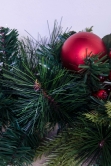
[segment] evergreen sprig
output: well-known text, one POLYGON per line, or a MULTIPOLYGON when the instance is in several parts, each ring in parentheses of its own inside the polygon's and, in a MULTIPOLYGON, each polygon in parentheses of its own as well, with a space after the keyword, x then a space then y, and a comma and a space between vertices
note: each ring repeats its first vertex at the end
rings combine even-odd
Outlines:
MULTIPOLYGON (((18 31, 15 29, 12 30, 8 28, 1 27, 0 30, 0 79, 3 80, 3 68, 8 70, 8 65, 15 66, 17 66, 17 63, 19 59, 17 55, 18 55, 18 43, 19 45, 18 38, 18 31)), ((0 83, 0 121, 1 125, 5 126, 6 125, 12 121, 13 121, 14 117, 12 112, 12 108, 11 108, 14 102, 14 99, 10 98, 10 94, 7 95, 5 92, 9 90, 7 88, 3 88, 1 81, 0 83)))
POLYGON ((28 135, 27 133, 21 130, 17 123, 13 124, 15 125, 10 125, 5 128, 5 130, 4 131, 2 127, 2 131, 0 135, 0 165, 3 166, 9 165, 18 166, 28 166, 32 164, 35 149, 39 144, 40 140, 40 137, 39 137, 37 132, 36 132, 33 134, 28 135))
POLYGON ((110 166, 111 160, 110 145, 111 133, 111 129, 109 126, 103 127, 105 126, 94 125, 93 123, 89 123, 88 121, 83 120, 78 122, 81 122, 79 123, 71 129, 68 129, 62 133, 52 140, 48 140, 46 141, 38 148, 36 153, 36 157, 40 157, 44 154, 48 157, 47 160, 46 165, 49 166, 59 166, 59 165, 63 166, 67 165, 68 166, 70 164, 76 166, 82 165, 82 166, 86 165, 89 166, 93 165, 110 166))
POLYGON ((15 29, 11 30, 8 28, 1 27, 0 30, 0 63, 12 65, 15 65, 17 63, 18 57, 17 58, 18 50, 18 31, 15 29))
POLYGON ((111 102, 109 101, 107 101, 102 107, 103 110, 101 112, 100 110, 96 108, 96 110, 93 110, 88 113, 83 114, 86 116, 87 120, 88 119, 94 123, 100 125, 107 125, 108 126, 109 125, 110 127, 111 123, 110 120, 111 122, 111 102))
MULTIPOLYGON (((17 68, 10 68, 11 72, 4 69, 3 70, 3 80, 1 80, 1 84, 2 83, 4 88, 8 88, 9 89, 5 92, 8 94, 17 98, 12 109, 14 114, 16 115, 18 123, 22 125, 20 126, 25 129, 29 125, 32 132, 35 126, 36 126, 38 130, 42 133, 44 133, 45 125, 50 122, 53 126, 57 123, 60 123, 61 125, 69 123, 73 119, 69 116, 72 112, 74 117, 74 111, 81 105, 79 104, 83 105, 87 102, 89 92, 87 86, 78 79, 79 77, 80 76, 74 77, 73 76, 73 75, 68 73, 68 71, 59 68, 54 66, 51 71, 41 63, 40 66, 38 63, 36 75, 33 74, 28 67, 24 65, 25 69, 25 72, 24 72, 17 68), (74 80, 79 80, 79 81, 74 82, 76 81, 74 80)), ((77 117, 76 113, 75 111, 75 114, 77 117)))

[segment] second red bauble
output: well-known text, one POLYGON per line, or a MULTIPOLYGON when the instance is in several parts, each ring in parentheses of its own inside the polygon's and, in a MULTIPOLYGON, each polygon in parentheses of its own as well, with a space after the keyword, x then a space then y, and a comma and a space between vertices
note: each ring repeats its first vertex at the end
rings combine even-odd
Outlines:
POLYGON ((105 44, 103 42, 101 38, 94 34, 90 32, 79 32, 69 37, 64 43, 62 47, 61 54, 61 60, 64 67, 70 70, 80 71, 78 70, 80 70, 79 66, 80 64, 84 64, 84 60, 86 57, 88 55, 91 56, 96 54, 100 54, 101 53, 103 57, 105 55, 107 51, 106 50, 105 44), (87 50, 87 54, 86 56, 86 49, 87 50))

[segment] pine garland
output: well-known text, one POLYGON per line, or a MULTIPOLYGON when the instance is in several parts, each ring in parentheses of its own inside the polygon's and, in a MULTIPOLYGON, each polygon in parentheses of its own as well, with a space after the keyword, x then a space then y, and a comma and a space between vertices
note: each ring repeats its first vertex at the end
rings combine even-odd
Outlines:
MULTIPOLYGON (((81 71, 78 72, 66 70, 62 65, 60 55, 62 46, 68 37, 76 33, 75 31, 68 31, 62 32, 62 28, 55 20, 52 32, 49 31, 50 36, 48 41, 41 38, 37 41, 27 38, 20 41, 18 39, 18 34, 17 30, 11 30, 8 28, 1 27, 0 30, 0 165, 5 166, 9 165, 14 166, 27 166, 32 164, 34 158, 40 157, 44 154, 48 157, 45 164, 48 166, 87 166, 91 165, 98 166, 111 166, 111 126, 110 122, 111 114, 110 92, 107 98, 103 100, 94 96, 93 93, 101 89, 106 89, 110 84, 110 79, 108 78, 111 68, 111 61, 108 55, 102 57, 99 55, 88 57, 84 60, 84 65, 80 65, 81 71), (58 124, 57 136, 52 139, 46 139, 49 133, 56 124, 58 124), (103 75, 107 78, 105 82, 101 82, 98 76, 103 75)), ((103 39, 109 52, 111 45, 110 41, 111 37, 110 35, 106 35, 103 39)), ((91 32, 92 31, 92 27, 90 28, 86 28, 86 31, 91 32)))

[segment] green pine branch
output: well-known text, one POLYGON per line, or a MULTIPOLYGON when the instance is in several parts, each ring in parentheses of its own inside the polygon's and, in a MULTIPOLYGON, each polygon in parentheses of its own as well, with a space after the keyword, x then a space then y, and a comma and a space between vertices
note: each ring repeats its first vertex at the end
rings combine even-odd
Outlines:
POLYGON ((8 128, 7 131, 4 132, 0 139, 0 150, 1 148, 0 155, 0 164, 1 166, 4 165, 2 166, 11 165, 17 165, 19 166, 21 163, 21 165, 25 165, 24 160, 24 158, 27 166, 30 162, 31 164, 30 160, 32 160, 32 153, 30 147, 26 147, 26 145, 24 148, 24 141, 25 135, 23 134, 18 130, 8 128))
POLYGON ((111 162, 110 143, 111 132, 111 128, 108 126, 104 127, 102 126, 94 125, 93 123, 89 123, 89 122, 82 119, 82 122, 81 120, 72 129, 69 129, 62 133, 52 140, 45 141, 37 150, 36 155, 36 157, 40 157, 44 154, 48 157, 47 160, 46 165, 49 166, 54 166, 59 165, 63 166, 68 165, 71 163, 73 165, 84 165, 89 166, 94 165, 109 166, 111 162))
POLYGON ((111 122, 111 102, 109 101, 108 100, 105 104, 104 102, 103 111, 100 111, 100 110, 96 108, 96 110, 91 111, 88 113, 86 113, 84 114, 87 119, 96 124, 101 125, 106 125, 104 126, 109 125, 110 127, 111 123, 110 120, 111 122))
POLYGON ((0 30, 0 63, 12 65, 15 65, 17 62, 18 56, 17 58, 18 50, 18 34, 17 30, 13 29, 14 30, 11 30, 8 28, 1 27, 0 30))
POLYGON ((25 63, 30 69, 30 70, 34 72, 34 70, 38 64, 38 61, 37 50, 39 47, 40 43, 37 43, 39 42, 33 40, 28 37, 23 39, 19 42, 19 56, 20 60, 21 60, 19 64, 19 68, 22 70, 24 70, 22 62, 23 63, 25 63))
MULTIPOLYGON (((12 30, 8 28, 1 27, 0 30, 0 79, 4 80, 3 79, 3 68, 8 69, 8 66, 6 64, 13 66, 16 66, 17 64, 18 56, 18 34, 17 30, 14 29, 12 30)), ((9 94, 4 93, 9 90, 7 88, 3 88, 1 81, 0 84, 0 123, 4 126, 5 126, 12 121, 13 121, 14 117, 12 110, 12 108, 11 108, 14 102, 14 99, 11 98, 9 94)))
MULTIPOLYGON (((58 68, 55 67, 50 70, 43 66, 41 64, 45 64, 43 63, 39 64, 41 65, 38 65, 37 72, 38 76, 35 76, 25 65, 25 68, 26 72, 22 72, 20 69, 16 68, 13 67, 13 70, 9 71, 3 69, 3 80, 1 80, 1 84, 2 83, 4 88, 8 88, 9 90, 7 92, 8 94, 9 92, 13 99, 13 96, 17 96, 17 98, 13 107, 12 106, 13 113, 14 113, 16 117, 18 122, 24 129, 28 124, 33 132, 34 127, 36 126, 38 130, 42 133, 44 133, 45 125, 46 127, 47 123, 51 123, 53 126, 57 123, 63 124, 70 123, 72 121, 70 117, 70 115, 72 111, 74 117, 74 111, 82 105, 86 104, 86 102, 88 98, 89 92, 86 85, 83 84, 85 83, 80 81, 74 82, 79 78, 74 77, 65 70, 58 68)), ((77 116, 76 113, 75 111, 75 116, 77 116)))
POLYGON ((104 84, 101 83, 99 77, 100 76, 108 77, 107 76, 109 75, 110 71, 110 66, 109 59, 107 55, 102 57, 100 56, 102 55, 95 55, 90 57, 88 54, 85 60, 85 64, 84 65, 80 65, 80 68, 82 68, 84 72, 83 74, 84 78, 84 80, 89 87, 92 88, 92 92, 98 91, 100 89, 104 89, 104 84))
POLYGON ((88 32, 92 32, 93 30, 93 26, 89 27, 91 28, 85 28, 85 31, 88 32))
POLYGON ((33 134, 28 135, 25 131, 22 131, 18 125, 12 124, 14 125, 12 125, 8 127, 1 133, 0 138, 0 165, 3 166, 11 165, 16 166, 28 166, 32 164, 35 148, 39 145, 40 139, 37 132, 36 132, 33 134))

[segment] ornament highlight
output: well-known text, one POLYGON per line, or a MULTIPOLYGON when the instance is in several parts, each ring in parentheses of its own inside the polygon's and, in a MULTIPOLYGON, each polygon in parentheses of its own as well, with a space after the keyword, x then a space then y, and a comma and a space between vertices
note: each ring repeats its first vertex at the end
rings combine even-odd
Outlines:
POLYGON ((88 56, 92 57, 90 56, 97 54, 101 54, 101 56, 103 56, 105 55, 107 51, 104 43, 101 38, 94 34, 90 32, 79 32, 69 37, 64 43, 61 50, 61 60, 64 67, 70 70, 80 71, 78 70, 80 70, 79 66, 80 64, 84 64, 84 59, 88 56))
POLYGON ((106 87, 106 88, 108 95, 111 91, 111 86, 109 85, 107 86, 106 87))
POLYGON ((100 82, 104 82, 105 81, 107 77, 100 75, 99 78, 100 82))

